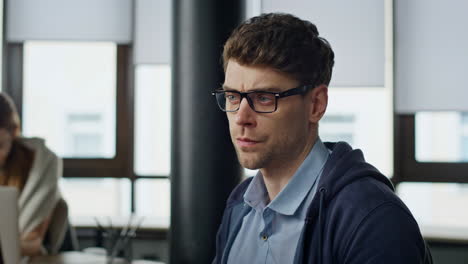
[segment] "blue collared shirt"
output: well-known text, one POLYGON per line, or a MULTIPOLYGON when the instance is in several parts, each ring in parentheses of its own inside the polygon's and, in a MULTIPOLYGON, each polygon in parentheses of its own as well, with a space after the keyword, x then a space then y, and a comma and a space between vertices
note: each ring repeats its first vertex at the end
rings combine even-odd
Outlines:
POLYGON ((245 206, 249 206, 253 209, 243 218, 242 225, 229 253, 228 264, 247 263, 293 263, 298 241, 303 228, 308 206, 311 202, 316 192, 318 179, 330 153, 320 139, 318 138, 312 149, 304 161, 287 184, 273 200, 268 204, 268 195, 261 172, 253 178, 244 195, 245 206))

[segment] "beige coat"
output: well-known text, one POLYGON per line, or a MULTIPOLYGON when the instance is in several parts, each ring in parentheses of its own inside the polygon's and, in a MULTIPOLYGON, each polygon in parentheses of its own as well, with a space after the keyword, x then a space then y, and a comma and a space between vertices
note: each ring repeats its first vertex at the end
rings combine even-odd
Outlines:
POLYGON ((19 229, 22 234, 30 232, 48 217, 51 216, 51 220, 47 232, 50 239, 50 248, 48 248, 49 254, 56 254, 62 244, 68 224, 68 209, 66 203, 63 199, 58 186, 58 182, 63 172, 62 160, 46 147, 43 139, 37 138, 22 138, 21 140, 25 145, 33 150, 35 154, 31 170, 26 183, 19 197, 19 229))

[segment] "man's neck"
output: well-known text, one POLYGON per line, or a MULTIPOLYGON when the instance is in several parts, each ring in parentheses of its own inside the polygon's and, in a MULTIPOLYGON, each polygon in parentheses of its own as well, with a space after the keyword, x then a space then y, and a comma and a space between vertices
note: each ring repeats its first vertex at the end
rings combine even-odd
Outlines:
POLYGON ((269 200, 271 202, 287 184, 304 161, 312 149, 318 137, 316 136, 307 142, 303 150, 297 155, 295 159, 285 159, 280 162, 273 162, 270 166, 260 169, 262 174, 265 185, 268 192, 269 200))

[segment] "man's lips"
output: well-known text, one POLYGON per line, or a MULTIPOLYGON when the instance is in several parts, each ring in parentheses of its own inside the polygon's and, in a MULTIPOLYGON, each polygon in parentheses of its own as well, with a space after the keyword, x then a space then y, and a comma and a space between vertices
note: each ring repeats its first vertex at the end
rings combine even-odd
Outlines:
POLYGON ((260 142, 249 138, 238 138, 236 139, 238 146, 243 147, 252 147, 258 144, 260 142))

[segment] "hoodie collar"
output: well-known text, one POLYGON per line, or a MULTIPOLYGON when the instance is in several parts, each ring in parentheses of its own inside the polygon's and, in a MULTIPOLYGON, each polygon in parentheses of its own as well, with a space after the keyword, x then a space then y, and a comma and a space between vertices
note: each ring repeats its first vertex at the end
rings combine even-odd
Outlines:
POLYGON ((350 183, 365 177, 371 177, 385 184, 393 191, 394 187, 388 178, 381 174, 376 168, 365 161, 363 153, 360 149, 352 149, 350 145, 344 142, 339 142, 335 143, 325 142, 325 146, 333 152, 324 167, 321 179, 320 179, 318 188, 324 189, 326 193, 325 198, 327 201, 333 198, 339 191, 350 183))

